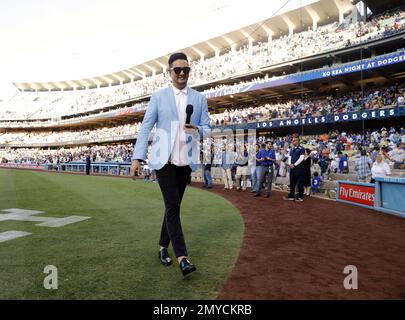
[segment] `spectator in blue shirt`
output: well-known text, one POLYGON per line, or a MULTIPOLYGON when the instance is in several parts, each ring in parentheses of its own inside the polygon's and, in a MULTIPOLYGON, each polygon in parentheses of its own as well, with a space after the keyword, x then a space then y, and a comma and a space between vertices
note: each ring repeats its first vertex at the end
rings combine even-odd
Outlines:
POLYGON ((272 189, 272 182, 274 173, 275 152, 272 146, 272 142, 268 141, 265 146, 265 149, 260 150, 258 159, 264 159, 260 163, 260 168, 258 178, 259 181, 257 191, 254 196, 258 198, 261 194, 261 189, 265 181, 266 197, 270 197, 272 189))
POLYGON ((255 197, 258 192, 261 188, 259 189, 259 184, 262 183, 260 178, 262 173, 263 168, 263 162, 264 164, 266 154, 265 149, 266 146, 263 142, 260 146, 260 148, 256 155, 256 167, 255 171, 256 179, 256 183, 254 187, 255 195, 255 197))
POLYGON ((340 152, 338 153, 339 161, 339 173, 349 173, 349 171, 348 158, 346 154, 342 154, 342 152, 340 152))
POLYGON ((314 172, 312 180, 312 193, 319 193, 319 190, 322 184, 322 178, 320 177, 318 172, 314 172))

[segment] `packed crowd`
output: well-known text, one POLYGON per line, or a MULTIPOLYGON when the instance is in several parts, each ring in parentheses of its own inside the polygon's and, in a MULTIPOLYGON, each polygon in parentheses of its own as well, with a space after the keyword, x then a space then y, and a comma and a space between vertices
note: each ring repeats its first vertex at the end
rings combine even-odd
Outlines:
POLYGON ((54 165, 76 161, 84 161, 87 154, 90 154, 92 162, 130 162, 133 151, 133 144, 127 144, 104 145, 82 146, 71 148, 46 149, 36 148, 10 148, 0 149, 0 162, 7 163, 5 162, 42 165, 45 164, 54 164, 54 165))
POLYGON ((133 136, 137 134, 140 129, 141 123, 137 121, 137 123, 121 125, 114 127, 103 127, 103 128, 72 131, 34 131, 14 132, 0 133, 0 144, 11 145, 19 144, 23 145, 36 144, 57 143, 85 141, 102 141, 107 138, 122 137, 133 136))
MULTIPOLYGON (((369 109, 382 108, 390 106, 401 106, 405 105, 405 84, 400 84, 386 87, 346 93, 337 93, 332 95, 321 97, 307 97, 303 99, 286 100, 271 104, 270 103, 257 107, 251 107, 232 109, 226 109, 224 112, 210 115, 212 126, 218 125, 237 124, 258 121, 265 121, 283 118, 295 118, 311 116, 321 116, 332 114, 358 111, 361 109, 369 109)), ((138 122, 130 124, 89 130, 69 131, 32 131, 0 133, 0 144, 7 145, 17 144, 24 145, 31 144, 67 142, 74 141, 86 141, 90 140, 101 141, 108 139, 119 137, 124 137, 130 135, 135 135, 139 132, 141 123, 138 122)))
MULTIPOLYGON (((320 192, 323 181, 332 179, 333 174, 355 174, 357 180, 364 182, 373 182, 376 177, 384 177, 392 174, 392 169, 405 169, 405 129, 392 127, 388 129, 382 126, 382 129, 366 131, 362 134, 351 134, 336 131, 316 136, 301 137, 302 162, 299 166, 304 189, 298 199, 304 200, 302 196, 320 192)), ((295 167, 290 168, 292 163, 297 163, 297 157, 293 161, 297 146, 293 144, 294 135, 278 137, 273 136, 262 136, 257 139, 256 149, 252 150, 253 144, 238 140, 234 143, 233 139, 224 138, 205 142, 208 144, 213 143, 212 162, 206 161, 210 158, 203 154, 203 172, 205 187, 212 188, 211 168, 216 165, 220 167, 224 189, 229 190, 233 189, 246 191, 249 183, 255 196, 260 196, 262 187, 265 187, 267 197, 271 197, 272 183, 277 182, 277 176, 286 178, 294 172, 295 167)), ((294 200, 295 196, 290 193, 286 200, 294 200)))
MULTIPOLYGON (((318 191, 312 187, 315 180, 319 190, 323 181, 332 177, 334 173, 355 174, 358 181, 369 181, 377 176, 390 174, 392 169, 405 169, 405 127, 395 127, 387 128, 383 127, 377 130, 369 130, 362 133, 349 133, 336 131, 319 135, 301 137, 301 144, 305 149, 305 159, 309 168, 306 180, 306 194, 318 191)), ((212 180, 210 172, 212 167, 220 168, 225 189, 235 188, 245 190, 249 183, 252 188, 257 184, 257 177, 262 176, 262 172, 256 172, 256 167, 260 165, 260 160, 259 152, 273 152, 272 171, 272 182, 276 182, 278 177, 288 178, 289 172, 289 159, 293 136, 289 135, 283 137, 269 136, 259 136, 255 141, 242 138, 235 141, 233 137, 218 137, 204 140, 204 150, 212 153, 202 154, 203 173, 207 187, 212 187, 212 180)), ((51 164, 55 165, 68 163, 72 161, 83 161, 89 153, 93 162, 130 162, 133 151, 133 144, 129 143, 123 144, 86 146, 71 148, 46 149, 42 148, 8 148, 0 149, 0 162, 31 164, 41 165, 46 164, 51 164)), ((144 171, 153 175, 146 166, 144 171)))
POLYGON ((297 118, 311 116, 321 116, 333 114, 358 111, 362 109, 370 109, 383 108, 389 106, 405 105, 405 85, 401 84, 377 89, 367 89, 362 92, 358 91, 347 93, 338 93, 331 95, 320 97, 312 97, 308 96, 302 99, 284 100, 274 104, 268 103, 264 105, 256 107, 243 107, 231 109, 226 109, 223 113, 211 114, 211 121, 212 125, 218 125, 237 124, 258 121, 264 121, 283 118, 297 118))
MULTIPOLYGON (((190 75, 189 84, 193 86, 217 80, 231 75, 240 74, 266 66, 272 65, 332 50, 357 44, 405 30, 405 10, 398 10, 397 12, 373 18, 366 23, 362 22, 351 23, 347 22, 341 24, 335 23, 319 27, 315 30, 309 30, 280 37, 269 42, 260 42, 250 47, 246 45, 238 49, 232 49, 225 53, 215 57, 191 61, 191 67, 193 71, 190 75)), ((94 89, 59 92, 33 93, 26 92, 18 94, 9 101, 0 104, 0 119, 40 119, 59 118, 64 115, 85 113, 86 111, 104 108, 125 100, 150 94, 156 90, 166 85, 169 81, 167 74, 164 72, 132 82, 116 86, 94 89)), ((257 79, 258 82, 264 79, 257 79)))

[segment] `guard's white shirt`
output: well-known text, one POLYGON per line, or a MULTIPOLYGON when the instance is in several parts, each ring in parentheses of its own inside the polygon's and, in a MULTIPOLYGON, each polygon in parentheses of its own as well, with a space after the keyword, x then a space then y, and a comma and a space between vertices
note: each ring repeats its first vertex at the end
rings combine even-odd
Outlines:
POLYGON ((174 93, 176 103, 176 107, 178 115, 178 127, 171 155, 171 163, 177 166, 185 166, 189 164, 187 150, 186 145, 187 137, 186 133, 184 129, 184 125, 186 120, 187 92, 187 86, 181 90, 178 89, 172 86, 174 93))

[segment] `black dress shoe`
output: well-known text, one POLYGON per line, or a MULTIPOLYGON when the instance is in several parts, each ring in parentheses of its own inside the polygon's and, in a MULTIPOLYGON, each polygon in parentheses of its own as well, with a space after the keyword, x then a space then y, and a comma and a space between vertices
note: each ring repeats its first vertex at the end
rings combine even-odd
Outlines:
POLYGON ((195 271, 196 271, 196 267, 189 261, 185 258, 184 257, 181 261, 179 266, 181 271, 183 275, 184 276, 195 271))
POLYGON ((158 257, 161 263, 165 266, 170 266, 172 263, 172 261, 170 257, 169 256, 167 249, 163 249, 159 251, 158 257))
POLYGON ((296 200, 295 199, 294 197, 288 197, 290 196, 286 197, 283 197, 283 200, 292 201, 296 200))

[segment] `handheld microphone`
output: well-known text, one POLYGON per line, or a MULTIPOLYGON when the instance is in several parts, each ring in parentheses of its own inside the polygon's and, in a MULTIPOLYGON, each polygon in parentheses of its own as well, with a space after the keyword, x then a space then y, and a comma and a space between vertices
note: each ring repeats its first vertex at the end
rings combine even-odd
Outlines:
POLYGON ((190 124, 191 116, 193 112, 193 105, 189 104, 188 104, 186 108, 186 115, 187 115, 185 124, 190 124))

